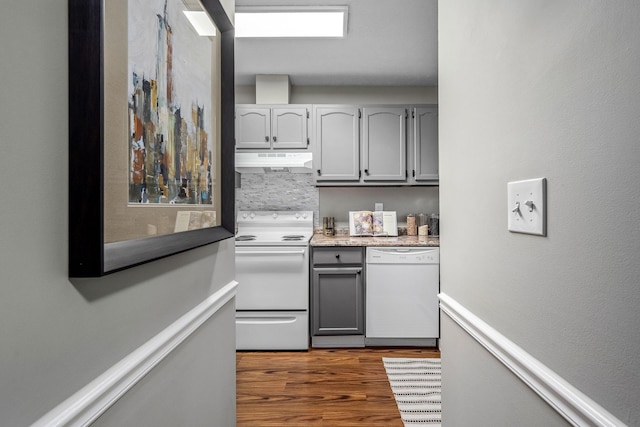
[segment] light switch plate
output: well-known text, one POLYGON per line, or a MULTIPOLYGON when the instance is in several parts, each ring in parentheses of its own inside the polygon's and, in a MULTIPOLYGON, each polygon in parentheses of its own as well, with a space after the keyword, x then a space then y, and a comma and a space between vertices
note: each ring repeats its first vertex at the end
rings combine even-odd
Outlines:
POLYGON ((508 183, 508 230, 512 232, 531 234, 535 235, 546 236, 546 178, 538 178, 529 180, 517 181, 508 183))

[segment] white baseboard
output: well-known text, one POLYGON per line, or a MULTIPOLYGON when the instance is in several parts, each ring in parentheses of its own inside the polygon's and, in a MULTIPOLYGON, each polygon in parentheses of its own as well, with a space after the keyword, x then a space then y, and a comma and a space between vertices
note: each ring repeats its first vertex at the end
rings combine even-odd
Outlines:
POLYGON ((441 310, 484 347, 534 391, 548 403, 569 422, 576 426, 598 426, 625 427, 626 425, 601 406, 521 348, 487 324, 448 295, 441 293, 439 297, 441 310))
POLYGON ((175 322, 152 338, 52 410, 32 425, 32 427, 49 427, 86 426, 92 423, 138 382, 150 371, 215 313, 236 295, 237 282, 232 281, 216 292, 175 322))

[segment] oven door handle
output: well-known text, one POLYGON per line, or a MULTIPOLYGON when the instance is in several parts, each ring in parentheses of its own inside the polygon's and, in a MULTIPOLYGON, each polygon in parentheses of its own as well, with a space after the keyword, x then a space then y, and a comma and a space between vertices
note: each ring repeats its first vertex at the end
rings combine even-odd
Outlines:
POLYGON ((236 255, 292 255, 304 255, 306 250, 302 249, 296 251, 292 250, 284 251, 256 251, 258 250, 252 251, 236 251, 236 255))
POLYGON ((297 319, 296 317, 236 317, 236 324, 286 324, 295 323, 297 319))

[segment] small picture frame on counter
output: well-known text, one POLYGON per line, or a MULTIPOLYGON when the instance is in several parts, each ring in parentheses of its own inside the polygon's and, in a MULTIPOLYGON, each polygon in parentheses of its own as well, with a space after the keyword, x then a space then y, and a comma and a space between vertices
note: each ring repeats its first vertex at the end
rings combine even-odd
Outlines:
POLYGON ((397 215, 395 211, 349 211, 349 226, 350 236, 398 236, 397 215))

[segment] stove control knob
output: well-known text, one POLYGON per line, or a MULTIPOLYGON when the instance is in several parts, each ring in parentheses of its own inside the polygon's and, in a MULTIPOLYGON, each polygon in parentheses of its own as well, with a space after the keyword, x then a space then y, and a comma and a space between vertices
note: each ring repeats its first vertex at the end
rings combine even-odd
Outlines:
POLYGON ((278 215, 277 213, 273 213, 273 215, 272 215, 274 219, 276 219, 278 215))
POLYGON ((246 219, 248 215, 245 211, 245 214, 244 212, 242 216, 245 220, 246 219))
POLYGON ((298 219, 300 216, 300 214, 296 212, 295 214, 295 218, 298 219))
POLYGON ((303 213, 303 218, 306 219, 307 218, 307 214, 305 213, 303 213))
POLYGON ((250 214, 250 218, 253 219, 255 217, 255 213, 251 212, 250 214))

